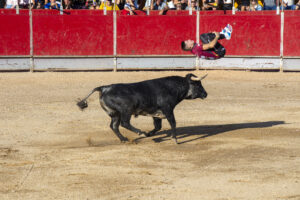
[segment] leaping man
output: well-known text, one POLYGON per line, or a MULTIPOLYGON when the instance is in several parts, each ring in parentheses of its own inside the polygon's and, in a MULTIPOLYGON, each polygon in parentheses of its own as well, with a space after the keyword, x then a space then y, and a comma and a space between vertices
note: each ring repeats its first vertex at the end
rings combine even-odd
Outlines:
POLYGON ((182 50, 189 51, 193 54, 201 58, 212 60, 218 59, 224 57, 224 56, 226 52, 225 48, 218 41, 218 40, 225 39, 229 40, 231 39, 231 35, 233 30, 231 25, 229 23, 221 32, 217 32, 205 33, 200 35, 200 39, 202 42, 202 44, 198 44, 196 43, 192 40, 186 40, 181 42, 181 46, 182 50))

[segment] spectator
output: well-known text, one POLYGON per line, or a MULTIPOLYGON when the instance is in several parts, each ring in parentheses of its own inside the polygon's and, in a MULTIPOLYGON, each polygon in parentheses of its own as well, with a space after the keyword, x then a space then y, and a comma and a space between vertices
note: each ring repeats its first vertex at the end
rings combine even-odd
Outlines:
POLYGON ((256 0, 251 0, 250 5, 250 11, 259 11, 263 10, 262 3, 260 1, 256 0))
POLYGON ((235 0, 234 2, 234 6, 233 6, 236 11, 239 11, 240 9, 240 2, 239 2, 235 0))
POLYGON ((198 9, 197 5, 196 4, 196 0, 192 0, 187 2, 190 3, 188 2, 192 3, 186 7, 185 10, 189 10, 189 7, 193 8, 192 9, 192 11, 197 11, 198 9))
POLYGON ((233 4, 232 5, 232 0, 224 0, 223 5, 223 10, 232 10, 233 4))
POLYGON ((171 10, 176 10, 176 7, 173 0, 167 0, 167 5, 170 11, 171 10))
POLYGON ((5 0, 0 0, 0 9, 5 7, 5 0))
POLYGON ((45 5, 45 9, 60 9, 60 5, 61 6, 59 1, 54 0, 50 0, 50 2, 46 4, 45 5))
MULTIPOLYGON (((71 0, 64 0, 65 8, 66 9, 71 9, 71 0)), ((94 1, 95 1, 96 0, 94 0, 94 1)))
POLYGON ((177 10, 182 10, 182 4, 181 0, 176 0, 174 1, 176 9, 177 10))
POLYGON ((118 10, 119 10, 119 7, 114 3, 112 3, 112 0, 107 0, 103 2, 102 2, 99 8, 100 10, 104 10, 105 4, 106 6, 106 10, 115 10, 113 9, 118 10))
POLYGON ((280 9, 289 10, 294 10, 296 9, 296 5, 294 5, 294 1, 292 0, 280 0, 280 5, 281 3, 280 9))
POLYGON ((125 0, 115 0, 115 2, 119 9, 122 10, 124 9, 124 6, 126 2, 125 0))
POLYGON ((138 3, 141 3, 137 0, 132 0, 136 10, 138 10, 140 6, 140 4, 138 3))
POLYGON ((71 9, 85 9, 86 8, 85 5, 86 4, 86 0, 72 0, 70 5, 71 9))
POLYGON ((203 5, 202 9, 205 10, 217 10, 218 4, 218 0, 202 0, 203 4, 203 5))
POLYGON ((250 0, 241 0, 241 11, 249 11, 250 7, 250 0))
POLYGON ((146 0, 136 0, 137 2, 137 7, 138 5, 137 9, 139 10, 143 10, 143 8, 144 8, 146 4, 146 0))
POLYGON ((300 10, 300 0, 296 3, 298 4, 295 4, 295 10, 300 10))
POLYGON ((6 4, 5 8, 8 9, 12 9, 16 8, 17 4, 18 4, 18 0, 7 0, 6 3, 6 4))
POLYGON ((185 10, 188 6, 188 0, 181 0, 182 8, 182 10, 185 10))
MULTIPOLYGON (((95 0, 86 0, 85 2, 85 6, 84 4, 83 9, 88 9, 92 10, 99 9, 100 2, 95 0)), ((65 0, 65 2, 67 1, 69 0, 65 0)))
POLYGON ((21 9, 25 9, 29 8, 29 0, 19 0, 19 8, 21 9))
POLYGON ((277 3, 278 0, 264 0, 264 10, 276 10, 278 3, 277 5, 278 1, 277 3))
POLYGON ((151 10, 157 10, 161 11, 159 13, 159 15, 162 15, 169 9, 167 3, 162 1, 163 0, 156 0, 154 4, 153 1, 151 5, 151 10))
POLYGON ((174 0, 174 3, 176 7, 176 10, 185 10, 188 5, 186 0, 174 0))
POLYGON ((124 9, 123 13, 127 15, 135 15, 136 13, 134 12, 136 9, 132 0, 126 0, 124 7, 124 9))

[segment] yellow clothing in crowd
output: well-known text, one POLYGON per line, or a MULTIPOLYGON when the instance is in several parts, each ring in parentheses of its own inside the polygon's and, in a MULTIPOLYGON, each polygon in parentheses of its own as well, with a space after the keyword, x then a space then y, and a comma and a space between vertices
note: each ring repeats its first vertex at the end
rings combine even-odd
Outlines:
POLYGON ((258 0, 258 4, 263 7, 263 4, 261 0, 258 0))
MULTIPOLYGON (((118 6, 114 4, 109 5, 111 6, 106 5, 106 10, 114 10, 114 6, 115 6, 115 10, 119 10, 118 6)), ((100 10, 104 10, 104 3, 101 3, 100 7, 99 8, 100 10)))
MULTIPOLYGON (((258 0, 258 4, 263 7, 263 5, 262 0, 258 0)), ((239 6, 237 2, 235 0, 234 7, 237 8, 239 7, 237 6, 239 6)))

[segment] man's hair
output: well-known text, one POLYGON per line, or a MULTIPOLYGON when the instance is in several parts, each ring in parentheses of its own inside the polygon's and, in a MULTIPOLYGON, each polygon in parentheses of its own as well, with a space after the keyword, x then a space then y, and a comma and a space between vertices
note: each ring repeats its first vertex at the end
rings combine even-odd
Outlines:
POLYGON ((187 51, 185 41, 183 41, 182 40, 181 45, 182 50, 187 51))

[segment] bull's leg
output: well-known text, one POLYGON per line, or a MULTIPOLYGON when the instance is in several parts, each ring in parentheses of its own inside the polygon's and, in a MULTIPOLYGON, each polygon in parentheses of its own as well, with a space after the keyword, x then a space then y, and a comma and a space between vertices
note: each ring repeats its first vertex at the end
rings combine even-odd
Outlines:
POLYGON ((172 137, 175 141, 177 145, 178 143, 177 144, 176 129, 176 123, 175 118, 173 112, 166 114, 166 117, 171 127, 172 131, 172 137))
POLYGON ((162 125, 162 119, 154 117, 153 116, 154 125, 154 129, 145 135, 148 137, 153 135, 158 131, 161 129, 162 125))
POLYGON ((121 134, 119 130, 120 120, 120 116, 114 116, 112 117, 111 118, 111 122, 110 126, 113 131, 120 140, 121 142, 125 142, 129 140, 121 134))
POLYGON ((122 114, 121 117, 121 126, 140 135, 142 134, 146 134, 145 133, 141 131, 141 130, 134 127, 130 124, 131 115, 126 114, 122 114))

